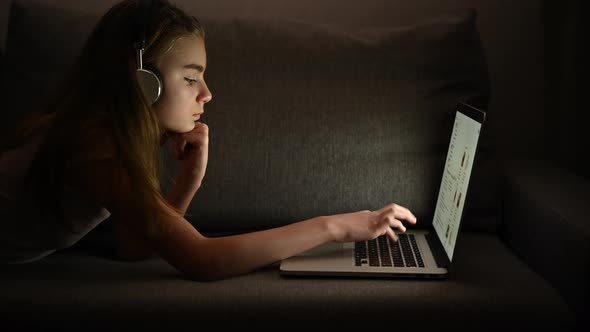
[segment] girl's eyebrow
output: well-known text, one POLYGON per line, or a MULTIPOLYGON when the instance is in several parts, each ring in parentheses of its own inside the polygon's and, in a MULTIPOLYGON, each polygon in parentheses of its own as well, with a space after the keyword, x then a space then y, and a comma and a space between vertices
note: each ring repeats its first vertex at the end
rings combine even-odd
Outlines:
POLYGON ((195 69, 201 73, 205 72, 204 71, 204 67, 201 65, 196 64, 192 63, 194 64, 187 64, 183 66, 183 68, 194 69, 195 69))

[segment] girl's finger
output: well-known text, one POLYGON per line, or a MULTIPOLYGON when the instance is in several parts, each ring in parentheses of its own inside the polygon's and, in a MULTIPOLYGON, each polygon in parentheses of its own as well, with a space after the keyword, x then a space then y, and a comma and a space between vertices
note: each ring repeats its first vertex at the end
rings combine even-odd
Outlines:
POLYGON ((182 153, 183 152, 187 141, 186 140, 182 134, 179 134, 175 136, 174 145, 178 153, 182 153))
POLYGON ((396 228, 403 232, 407 231, 406 230, 406 228, 403 224, 402 221, 397 219, 394 217, 390 215, 384 215, 386 216, 382 216, 382 222, 385 222, 389 228, 396 228))
POLYGON ((398 229, 402 232, 404 232, 406 231, 406 227, 403 225, 402 221, 397 219, 392 219, 394 220, 390 223, 391 227, 397 228, 398 229))
POLYGON ((394 231, 389 227, 387 227, 386 232, 390 239, 397 243, 398 239, 398 238, 394 231))
POLYGON ((416 217, 406 208, 400 205, 396 204, 390 204, 379 210, 378 210, 381 216, 382 215, 393 214, 394 217, 398 219, 402 219, 414 224, 416 223, 416 217))

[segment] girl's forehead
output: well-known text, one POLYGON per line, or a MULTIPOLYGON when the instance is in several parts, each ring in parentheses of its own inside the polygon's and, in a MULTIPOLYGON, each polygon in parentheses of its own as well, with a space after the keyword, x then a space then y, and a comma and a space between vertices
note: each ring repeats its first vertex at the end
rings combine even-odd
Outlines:
MULTIPOLYGON (((167 64, 176 66, 180 65, 195 64, 205 67, 206 58, 206 54, 204 42, 202 38, 192 36, 190 37, 183 37, 177 40, 171 48, 170 51, 165 54, 162 65, 167 64)), ((196 66, 190 66, 197 70, 196 66)))
POLYGON ((193 36, 185 36, 181 37, 174 42, 170 50, 170 53, 181 54, 200 53, 204 53, 204 41, 202 38, 193 36))

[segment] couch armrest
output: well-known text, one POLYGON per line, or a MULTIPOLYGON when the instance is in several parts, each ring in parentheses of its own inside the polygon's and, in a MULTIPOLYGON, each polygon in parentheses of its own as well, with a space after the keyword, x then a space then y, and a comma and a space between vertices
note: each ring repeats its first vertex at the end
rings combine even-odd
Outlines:
POLYGON ((588 324, 588 307, 590 303, 590 219, 589 215, 590 199, 590 181, 574 174, 548 161, 534 160, 510 160, 503 164, 502 188, 503 208, 502 225, 500 231, 502 238, 511 249, 534 270, 545 278, 557 289, 572 308, 578 318, 585 320, 582 324, 588 324))

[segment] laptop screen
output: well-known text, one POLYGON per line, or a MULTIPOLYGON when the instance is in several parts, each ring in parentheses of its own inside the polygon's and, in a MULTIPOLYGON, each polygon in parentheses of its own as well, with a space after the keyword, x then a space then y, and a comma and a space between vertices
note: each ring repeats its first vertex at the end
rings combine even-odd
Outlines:
POLYGON ((452 259, 460 223, 474 159, 483 119, 476 121, 480 116, 469 116, 461 110, 462 106, 460 104, 456 113, 438 196, 435 211, 433 218, 433 225, 439 239, 450 261, 452 259))

